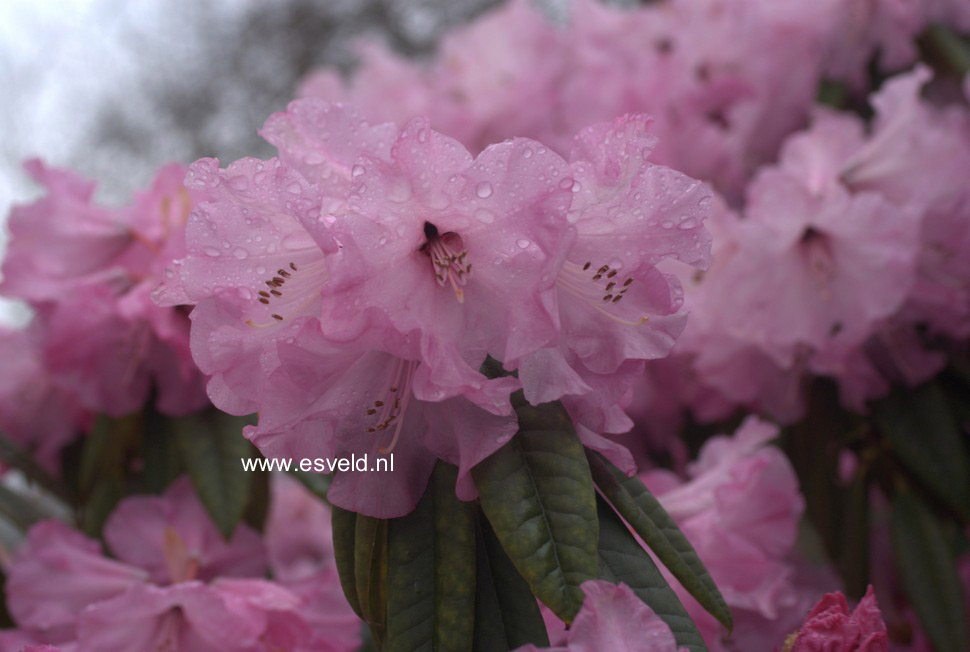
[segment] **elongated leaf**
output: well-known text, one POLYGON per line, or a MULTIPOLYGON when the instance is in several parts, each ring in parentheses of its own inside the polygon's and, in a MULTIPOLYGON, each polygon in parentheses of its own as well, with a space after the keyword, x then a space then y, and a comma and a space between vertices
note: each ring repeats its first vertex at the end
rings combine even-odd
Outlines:
POLYGON ((590 466, 597 485, 616 510, 633 528, 646 544, 681 584, 709 613, 730 630, 733 624, 731 615, 726 603, 691 544, 659 503, 638 478, 628 478, 597 453, 590 453, 590 466))
POLYGON ((877 405, 874 414, 879 429, 887 438, 902 464, 910 470, 916 478, 950 507, 965 518, 970 518, 970 464, 959 428, 951 413, 946 396, 935 382, 915 389, 897 392, 877 405))
POLYGON ((520 432, 507 444, 473 469, 472 473, 479 492, 481 505, 503 548, 537 597, 566 622, 570 623, 582 604, 581 582, 596 577, 598 530, 594 491, 583 449, 564 410, 555 403, 537 407, 525 406, 518 410, 520 432))
POLYGON ((103 416, 98 417, 92 430, 85 441, 81 454, 79 478, 80 491, 86 498, 94 489, 96 483, 107 475, 116 476, 119 480, 125 477, 125 459, 136 443, 141 431, 141 415, 135 415, 119 419, 113 419, 103 416))
POLYGON ((478 533, 475 632, 473 648, 474 652, 506 652, 530 643, 540 647, 549 646, 548 636, 537 602, 524 578, 520 575, 504 551, 486 519, 478 518, 479 529, 478 533))
POLYGON ((432 489, 434 508, 434 547, 435 611, 434 650, 464 652, 472 647, 474 627, 476 564, 475 509, 472 504, 460 502, 454 493, 458 474, 456 467, 439 462, 435 468, 432 481, 432 489))
POLYGON ((389 521, 388 544, 388 591, 386 652, 445 651, 463 652, 472 648, 475 608, 475 509, 473 505, 460 502, 455 495, 457 469, 440 461, 436 466, 428 489, 416 508, 410 515, 389 521))
POLYGON ((252 446, 243 436, 241 430, 246 421, 212 410, 205 413, 176 420, 175 432, 183 463, 188 472, 197 493, 208 514, 224 537, 228 539, 243 516, 249 499, 253 473, 244 471, 239 459, 252 455, 252 446))
POLYGON ((970 646, 965 618, 964 596, 953 555, 942 529, 931 512, 917 495, 902 490, 894 496, 891 524, 893 546, 904 589, 913 607, 935 648, 939 650, 968 650, 970 646))
POLYGON ((6 436, 0 433, 0 461, 11 467, 19 470, 29 479, 49 491, 56 496, 69 504, 74 502, 74 498, 63 481, 54 477, 38 464, 30 454, 6 436))
POLYGON ((598 510, 600 522, 600 539, 599 543, 600 573, 602 578, 614 583, 623 582, 670 627, 678 644, 691 652, 707 652, 707 648, 699 632, 674 591, 668 584, 648 553, 642 548, 627 529, 625 525, 604 500, 598 499, 598 510))
POLYGON ((335 560, 342 589, 349 604, 359 617, 363 617, 357 593, 354 565, 356 526, 357 514, 338 507, 334 505, 331 510, 332 535, 335 560))
POLYGON ((179 446, 174 431, 175 421, 152 411, 147 411, 144 420, 142 454, 144 462, 143 482, 145 490, 150 493, 162 493, 184 471, 179 446))
POLYGON ((387 652, 433 651, 435 601, 434 502, 429 488, 413 512, 404 517, 390 520, 388 535, 388 563, 387 652))
POLYGON ((362 617, 370 627, 374 640, 378 647, 383 648, 386 624, 388 561, 387 553, 388 521, 369 517, 358 514, 356 520, 354 548, 354 573, 356 590, 362 617))
POLYGON ((105 523, 113 510, 126 494, 125 484, 121 478, 113 474, 109 474, 97 481, 84 504, 81 514, 81 529, 91 537, 100 538, 105 523))

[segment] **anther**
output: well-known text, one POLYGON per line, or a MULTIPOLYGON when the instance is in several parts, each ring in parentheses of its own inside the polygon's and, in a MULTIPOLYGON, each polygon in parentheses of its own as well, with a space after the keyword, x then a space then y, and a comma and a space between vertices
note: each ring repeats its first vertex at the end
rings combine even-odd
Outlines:
POLYGON ((608 294, 603 297, 603 301, 606 302, 611 301, 609 300, 613 299, 613 295, 612 294, 608 294))
POLYGON ((282 296, 282 293, 280 291, 276 290, 271 290, 270 294, 271 294, 274 296, 278 297, 282 296))
POLYGON ((612 278, 618 274, 617 270, 611 270, 607 275, 608 278, 612 278))
POLYGON ((270 296, 268 292, 264 291, 260 291, 259 294, 261 296, 267 298, 270 296))
POLYGON ((608 291, 612 290, 615 287, 616 283, 611 281, 611 282, 608 283, 605 289, 608 291))
POLYGON ((294 262, 290 262, 289 265, 290 269, 294 271, 294 272, 299 270, 298 269, 294 262))
POLYGON ((277 314, 272 314, 271 316, 275 319, 279 321, 283 321, 283 317, 277 314))
POLYGON ((622 299, 623 298, 622 295, 617 295, 612 299, 612 303, 616 303, 622 299))
POLYGON ((259 302, 264 304, 267 305, 269 304, 269 300, 267 298, 261 297, 259 298, 259 302))
POLYGON ((587 271, 591 266, 591 262, 587 261, 584 265, 582 269, 584 270, 582 271, 587 271))
POLYGON ((631 277, 630 277, 626 279, 624 283, 624 287, 628 286, 632 283, 634 279, 631 277))

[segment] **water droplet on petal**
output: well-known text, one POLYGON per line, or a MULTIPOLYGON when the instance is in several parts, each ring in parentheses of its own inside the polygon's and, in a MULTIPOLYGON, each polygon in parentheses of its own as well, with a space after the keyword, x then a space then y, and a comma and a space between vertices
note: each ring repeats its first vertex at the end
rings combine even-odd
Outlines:
POLYGON ((234 257, 241 260, 248 257, 248 253, 244 248, 238 247, 233 252, 234 257))
POLYGON ((486 181, 478 184, 476 190, 478 197, 484 199, 490 197, 493 191, 492 184, 486 181))
POLYGON ((523 157, 527 159, 531 158, 532 157, 534 153, 532 149, 533 148, 528 148, 528 147, 524 149, 523 153, 523 157))
POLYGON ((560 188, 565 190, 566 189, 571 189, 574 184, 574 180, 570 177, 564 177, 560 182, 560 188))
POLYGON ((366 172, 365 168, 361 165, 357 164, 352 167, 351 174, 354 178, 358 177, 362 175, 366 172))
POLYGON ((221 256, 220 250, 214 247, 205 247, 203 251, 208 256, 213 257, 217 257, 221 256))
POLYGON ((524 249, 529 247, 531 243, 528 239, 519 239, 516 243, 518 247, 524 249))
POLYGON ((474 214, 475 218, 482 222, 487 224, 493 222, 495 218, 495 214, 493 212, 486 209, 477 209, 474 214))
POLYGON ((694 229, 697 225, 697 221, 691 217, 687 217, 678 224, 678 228, 684 230, 694 229))

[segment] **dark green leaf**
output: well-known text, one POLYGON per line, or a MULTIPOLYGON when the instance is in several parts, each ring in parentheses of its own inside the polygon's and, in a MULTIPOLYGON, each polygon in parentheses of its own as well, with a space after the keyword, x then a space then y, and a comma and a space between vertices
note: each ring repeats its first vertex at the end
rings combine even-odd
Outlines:
POLYGON ((103 415, 98 417, 92 430, 85 441, 81 456, 79 478, 79 483, 82 496, 88 496, 95 488, 95 484, 107 475, 112 475, 120 482, 126 475, 125 463, 128 455, 136 445, 141 432, 141 415, 134 415, 120 419, 112 419, 103 415))
POLYGON ((356 513, 334 506, 331 509, 332 535, 335 561, 344 594, 349 604, 358 616, 363 617, 357 593, 354 566, 356 522, 356 513))
POLYGON ((240 459, 253 455, 253 447, 243 436, 241 430, 246 421, 211 409, 207 412, 176 420, 174 428, 183 463, 198 495, 208 514, 224 537, 228 539, 244 515, 254 474, 243 469, 240 459))
POLYGON ((429 488, 413 512, 404 517, 391 520, 388 527, 388 592, 387 615, 387 652, 433 651, 434 630, 435 588, 434 513, 434 502, 429 488))
POLYGON ((888 440, 901 463, 928 489, 964 518, 970 518, 970 466, 959 428, 952 415, 945 394, 935 382, 913 389, 901 390, 875 405, 874 416, 879 429, 888 440))
POLYGON ((363 620, 369 625, 376 644, 383 649, 386 621, 388 564, 387 547, 388 521, 357 514, 354 541, 354 574, 356 591, 363 620))
POLYGON ((597 453, 590 453, 590 466, 597 485, 620 515, 629 523, 646 544, 688 592, 710 613, 728 629, 732 629, 732 617, 726 603, 694 549, 673 520, 637 477, 628 478, 597 453))
POLYGON ((596 576, 598 531, 594 491, 583 449, 564 410, 556 403, 536 407, 525 405, 517 410, 520 431, 509 443, 473 469, 472 474, 479 491, 482 508, 504 549, 537 597, 567 623, 571 622, 583 601, 580 583, 596 576))
POLYGON ((475 508, 472 504, 459 501, 455 494, 457 471, 455 467, 439 462, 435 468, 432 480, 432 488, 434 507, 434 569, 435 591, 434 599, 435 613, 434 647, 435 651, 449 651, 464 652, 472 647, 474 626, 476 565, 475 508))
POLYGON ((544 648, 550 644, 538 604, 529 587, 506 554, 486 519, 478 518, 479 527, 477 552, 478 556, 476 590, 475 637, 473 648, 474 652, 505 652, 530 643, 544 648))
POLYGON ((455 495, 457 469, 440 461, 435 468, 430 486, 414 511, 407 516, 389 521, 388 553, 387 652, 412 652, 420 650, 440 652, 451 651, 463 652, 472 648, 475 607, 475 529, 473 505, 460 502, 455 495))
POLYGON ((670 627, 678 644, 693 652, 707 652, 707 648, 699 632, 674 591, 668 584, 648 553, 640 546, 621 520, 603 499, 597 499, 600 524, 599 554, 601 563, 600 574, 602 578, 614 583, 623 582, 670 627))
POLYGON ((145 416, 143 434, 144 488, 148 493, 163 493, 171 483, 183 473, 183 467, 179 448, 174 432, 174 424, 172 420, 150 410, 145 416))
POLYGON ((964 597, 953 555, 947 543, 945 534, 932 513, 914 493, 902 491, 894 495, 891 525, 893 546, 904 589, 920 621, 937 650, 970 650, 965 614, 964 597))
POLYGON ((108 474, 96 482, 83 506, 81 513, 81 529, 91 537, 100 538, 105 523, 116 506, 126 495, 125 483, 122 479, 112 474, 108 474))

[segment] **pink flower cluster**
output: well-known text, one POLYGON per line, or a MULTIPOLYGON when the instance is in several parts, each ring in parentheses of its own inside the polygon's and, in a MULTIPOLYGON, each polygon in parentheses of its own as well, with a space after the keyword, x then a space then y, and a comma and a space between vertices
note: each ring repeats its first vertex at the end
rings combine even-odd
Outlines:
MULTIPOLYGON (((920 96, 931 74, 923 67, 890 79, 870 100, 876 114, 870 126, 852 114, 817 108, 813 99, 822 80, 842 80, 857 94, 865 93, 866 67, 878 47, 878 67, 894 72, 916 61, 915 36, 933 21, 970 29, 970 7, 966 3, 930 0, 902 3, 676 0, 626 10, 587 0, 571 3, 564 25, 556 25, 525 0, 512 2, 449 34, 431 61, 413 64, 372 43, 362 45, 360 66, 348 80, 327 69, 313 74, 303 85, 304 96, 352 101, 369 117, 404 121, 417 114, 430 116, 432 125, 477 151, 493 140, 528 134, 562 153, 570 151, 573 132, 627 111, 653 115, 654 160, 713 184, 723 195, 713 199, 714 263, 706 274, 662 264, 684 280, 691 322, 670 363, 651 364, 633 412, 674 415, 689 407, 702 421, 722 417, 739 405, 789 422, 803 413, 803 382, 814 375, 835 378, 849 407, 862 411, 867 400, 883 395, 891 382, 919 383, 940 369, 944 357, 924 345, 925 337, 964 338, 970 321, 970 220, 964 171, 970 163, 970 112, 959 101, 942 107, 920 96), (666 389, 657 400, 649 398, 654 386, 666 389)), ((643 425, 661 439, 671 431, 654 416, 643 425)))
POLYGON ((61 652, 128 652, 133 650, 236 651, 304 650, 308 652, 344 652, 358 648, 360 623, 343 598, 331 551, 328 510, 292 479, 274 477, 274 498, 265 541, 248 526, 239 525, 230 541, 224 540, 201 507, 186 478, 178 481, 162 496, 136 496, 124 500, 107 520, 104 537, 113 557, 105 557, 99 544, 58 521, 46 521, 34 526, 6 571, 7 607, 20 629, 0 632, 0 650, 45 649, 41 644, 53 644, 61 652), (263 579, 269 569, 277 581, 263 579))
POLYGON ((348 106, 305 98, 269 119, 262 133, 280 152, 271 160, 242 159, 221 170, 216 160, 199 160, 189 170, 187 185, 204 196, 186 226, 187 255, 173 264, 174 273, 157 296, 163 303, 194 303, 191 350, 201 370, 210 377, 208 392, 217 407, 236 414, 259 412, 259 424, 246 433, 265 455, 275 457, 396 456, 394 473, 338 473, 328 495, 335 505, 377 517, 408 514, 422 493, 436 458, 459 466, 458 496, 466 501, 476 495, 467 472, 511 438, 517 428, 509 394, 520 388, 532 404, 562 398, 585 442, 633 472, 630 453, 603 436, 633 426, 621 407, 645 360, 666 356, 684 325, 680 282, 656 267, 667 259, 704 269, 711 241, 704 225, 712 198, 704 184, 647 160, 655 144, 648 117, 632 114, 578 133, 567 160, 533 139, 516 138, 487 147, 475 158, 458 142, 432 129, 419 117, 402 126, 369 123, 348 106), (479 369, 490 355, 518 377, 488 378, 479 369))
POLYGON ((0 294, 25 301, 34 313, 26 330, 0 332, 0 342, 5 368, 0 383, 0 429, 51 466, 60 448, 93 413, 122 417, 141 409, 153 391, 157 409, 172 416, 193 412, 207 403, 200 374, 192 361, 188 347, 189 323, 183 310, 158 307, 151 299, 152 289, 160 282, 163 271, 184 249, 184 224, 199 195, 183 187, 184 168, 175 164, 160 169, 150 189, 137 195, 129 205, 114 209, 93 204, 94 185, 68 171, 49 168, 39 161, 29 161, 25 167, 47 192, 39 201, 13 208, 9 221, 11 243, 3 264, 0 294))

